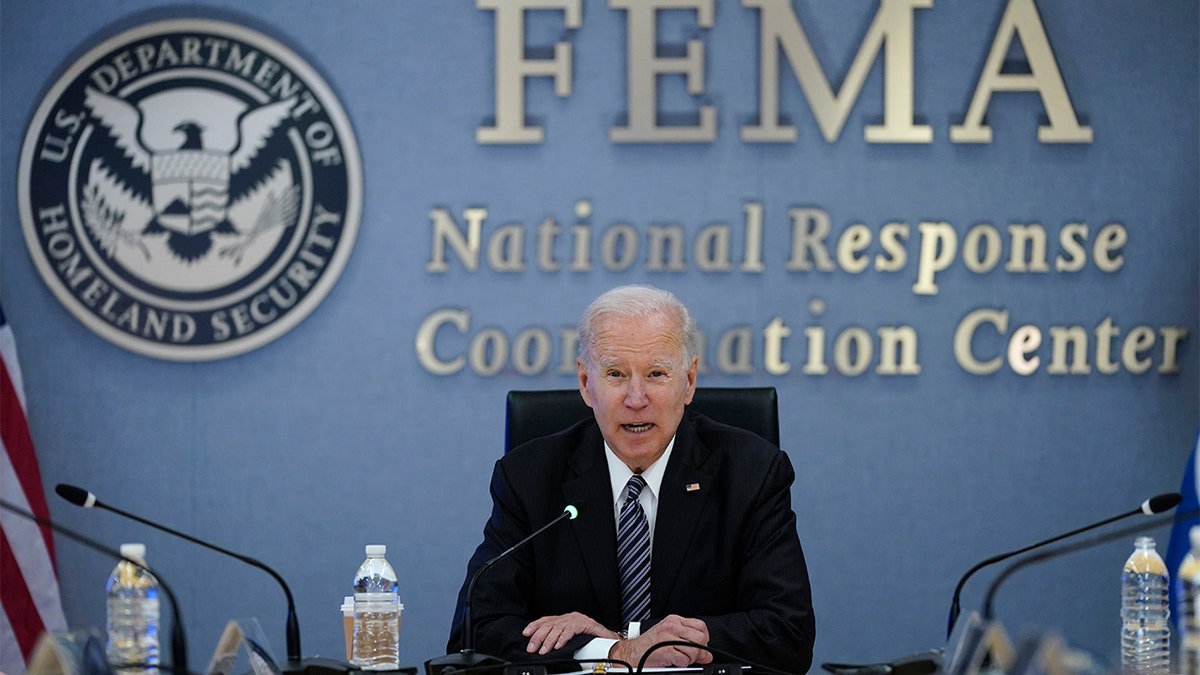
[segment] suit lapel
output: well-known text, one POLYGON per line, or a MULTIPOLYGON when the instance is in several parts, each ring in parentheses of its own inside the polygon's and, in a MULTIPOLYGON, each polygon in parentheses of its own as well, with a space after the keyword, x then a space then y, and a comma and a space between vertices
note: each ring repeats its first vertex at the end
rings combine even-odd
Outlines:
POLYGON ((676 434, 675 445, 661 485, 655 526, 651 570, 651 615, 659 617, 664 616, 678 575, 690 553, 688 547, 709 495, 715 486, 714 476, 700 468, 709 450, 700 443, 686 414, 676 434))
POLYGON ((567 503, 576 505, 579 509, 579 516, 572 526, 584 566, 600 607, 604 608, 604 616, 592 617, 611 627, 620 621, 620 584, 616 558, 616 525, 612 500, 611 484, 604 455, 603 440, 597 427, 591 426, 588 431, 580 448, 571 458, 570 463, 573 476, 563 484, 563 496, 567 503))

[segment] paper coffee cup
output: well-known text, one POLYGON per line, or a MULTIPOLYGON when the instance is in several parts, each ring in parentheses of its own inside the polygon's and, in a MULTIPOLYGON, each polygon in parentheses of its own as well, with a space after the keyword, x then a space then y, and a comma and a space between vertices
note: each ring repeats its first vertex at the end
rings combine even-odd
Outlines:
POLYGON ((346 661, 353 663, 354 620, 355 614, 354 596, 345 596, 341 608, 343 621, 346 661))

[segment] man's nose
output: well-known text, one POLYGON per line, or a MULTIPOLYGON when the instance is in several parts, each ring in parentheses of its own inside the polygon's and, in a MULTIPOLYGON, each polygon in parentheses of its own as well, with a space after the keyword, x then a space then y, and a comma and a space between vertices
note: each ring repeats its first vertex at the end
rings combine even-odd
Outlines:
POLYGON ((648 402, 645 383, 639 378, 630 378, 625 398, 625 405, 630 408, 639 409, 646 406, 648 402))

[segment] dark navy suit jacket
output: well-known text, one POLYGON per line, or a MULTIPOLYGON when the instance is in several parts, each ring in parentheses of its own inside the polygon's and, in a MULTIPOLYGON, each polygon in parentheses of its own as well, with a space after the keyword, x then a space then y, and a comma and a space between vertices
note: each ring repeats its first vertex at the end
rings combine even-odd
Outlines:
MULTIPOLYGON (((807 568, 797 532, 790 490, 795 474, 786 454, 755 434, 719 423, 688 409, 681 422, 659 494, 651 564, 651 623, 671 613, 705 620, 710 634, 710 645, 742 659, 794 673, 806 673, 811 664, 815 630, 807 568)), ((484 539, 468 564, 467 581, 482 565, 563 512, 565 504, 579 507, 578 519, 557 524, 479 577, 472 599, 474 651, 515 662, 543 658, 525 653, 528 640, 520 632, 530 621, 543 616, 579 611, 614 630, 620 630, 620 593, 613 500, 601 433, 594 420, 586 420, 557 434, 526 443, 497 461, 492 479, 493 512, 484 529, 484 539)), ((449 653, 462 649, 463 584, 448 645, 449 653)), ((591 637, 578 636, 550 658, 568 658, 591 637)))

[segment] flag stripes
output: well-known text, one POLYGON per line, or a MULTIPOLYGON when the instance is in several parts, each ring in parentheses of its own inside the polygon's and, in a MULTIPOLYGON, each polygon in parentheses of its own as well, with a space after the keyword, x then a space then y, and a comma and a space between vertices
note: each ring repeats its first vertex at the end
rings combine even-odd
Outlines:
MULTIPOLYGON (((52 532, 13 513, 0 511, 0 603, 3 609, 0 619, 0 670, 11 675, 23 675, 26 671, 25 664, 42 633, 66 631, 66 621, 61 607, 52 532)), ((12 333, 0 309, 0 496, 6 501, 44 518, 50 517, 39 468, 27 423, 23 386, 12 333)))

